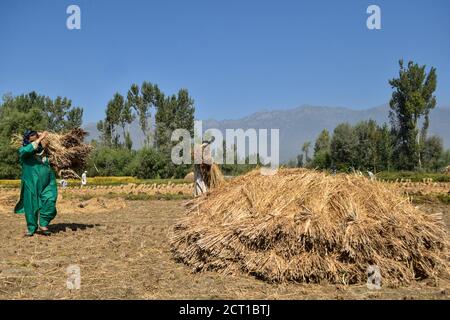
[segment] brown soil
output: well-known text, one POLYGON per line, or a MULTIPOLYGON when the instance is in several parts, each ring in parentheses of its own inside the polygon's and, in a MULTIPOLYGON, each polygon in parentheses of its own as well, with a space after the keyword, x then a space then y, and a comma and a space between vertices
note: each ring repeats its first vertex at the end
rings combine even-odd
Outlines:
MULTIPOLYGON (((0 299, 449 299, 450 281, 444 278, 437 283, 430 281, 416 282, 406 287, 392 288, 384 287, 380 290, 370 290, 364 285, 353 286, 306 284, 270 284, 247 275, 223 276, 214 272, 193 273, 188 267, 173 260, 168 241, 168 233, 176 219, 184 215, 183 201, 125 201, 120 199, 96 198, 85 200, 79 199, 61 200, 59 204, 60 211, 51 228, 51 236, 36 235, 31 238, 24 238, 25 224, 24 216, 12 215, 11 211, 17 198, 16 190, 2 191, 0 198, 0 243, 0 299), (81 289, 71 291, 66 288, 66 268, 74 263, 81 268, 81 289)), ((427 203, 419 205, 429 212, 442 212, 448 226, 450 221, 450 205, 427 203)))

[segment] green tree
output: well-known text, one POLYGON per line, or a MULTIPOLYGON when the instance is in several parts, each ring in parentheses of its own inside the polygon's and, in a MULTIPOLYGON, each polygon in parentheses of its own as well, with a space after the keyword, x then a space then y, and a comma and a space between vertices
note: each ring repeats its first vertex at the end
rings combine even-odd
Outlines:
POLYGON ((187 129, 193 136, 194 124, 194 115, 195 109, 193 100, 186 89, 181 89, 177 95, 166 97, 161 93, 158 94, 156 98, 156 107, 157 111, 155 116, 156 132, 156 143, 157 149, 161 151, 163 154, 170 155, 171 149, 174 144, 171 140, 171 136, 174 129, 187 129))
POLYGON ((425 140, 422 153, 423 155, 423 164, 424 168, 429 169, 427 170, 437 171, 445 165, 442 161, 442 156, 444 151, 442 138, 434 135, 430 137, 425 140))
POLYGON ((138 154, 138 161, 139 165, 136 169, 136 177, 143 179, 166 178, 171 178, 171 173, 169 169, 169 163, 164 155, 159 152, 153 148, 143 148, 138 154))
POLYGON ((16 96, 9 94, 4 95, 2 103, 0 103, 0 156, 2 160, 0 164, 0 178, 18 178, 20 173, 20 168, 18 161, 17 150, 11 146, 11 140, 14 135, 22 135, 26 129, 33 129, 39 131, 48 130, 57 132, 67 130, 80 125, 82 121, 83 109, 79 107, 72 107, 71 100, 63 97, 58 97, 54 100, 49 97, 37 94, 33 91, 29 93, 16 96))
POLYGON ((119 121, 122 128, 122 131, 124 139, 124 144, 127 148, 131 150, 132 146, 132 142, 129 131, 129 127, 135 118, 135 117, 132 111, 131 105, 128 100, 124 102, 126 103, 122 103, 122 109, 120 113, 120 119, 119 121))
POLYGON ((314 157, 312 161, 312 167, 318 168, 322 169, 329 168, 331 164, 330 151, 330 135, 328 130, 324 129, 319 135, 315 142, 314 149, 314 157))
POLYGON ((82 108, 77 107, 70 109, 67 113, 67 119, 65 122, 65 129, 69 129, 68 130, 81 127, 82 126, 83 110, 82 108))
POLYGON ((323 151, 329 151, 330 147, 330 135, 328 130, 324 128, 317 138, 314 147, 314 154, 319 153, 323 151))
POLYGON ((302 146, 302 151, 305 156, 305 165, 309 165, 308 164, 310 161, 311 160, 309 156, 309 149, 311 145, 311 143, 310 141, 306 141, 302 146))
POLYGON ((339 170, 347 170, 352 167, 355 168, 355 158, 356 148, 358 141, 354 131, 352 127, 347 123, 340 124, 334 129, 330 147, 331 162, 333 167, 339 170))
POLYGON ((395 90, 390 101, 390 116, 392 126, 397 136, 394 151, 394 157, 396 160, 396 166, 398 169, 411 170, 417 167, 421 168, 421 160, 420 156, 423 143, 429 123, 429 114, 436 104, 436 99, 433 94, 436 89, 437 78, 436 73, 436 69, 432 67, 428 75, 425 70, 426 66, 420 66, 410 60, 406 69, 402 59, 399 63, 400 68, 399 77, 389 81, 390 86, 395 90), (421 135, 419 136, 418 122, 421 117, 424 117, 424 126, 423 124, 421 135))
POLYGON ((116 147, 120 146, 119 145, 120 134, 117 132, 117 128, 121 123, 121 118, 124 107, 125 102, 123 97, 120 93, 116 92, 111 100, 108 102, 106 110, 106 117, 104 123, 108 128, 107 130, 111 133, 111 140, 110 144, 116 147))
POLYGON ((392 168, 392 158, 393 152, 394 136, 392 131, 386 123, 378 130, 380 131, 379 135, 379 139, 377 145, 377 151, 379 159, 379 165, 378 169, 381 170, 390 171, 392 168))
POLYGON ((380 131, 375 121, 370 120, 368 121, 363 121, 356 124, 353 130, 357 140, 357 143, 355 153, 355 159, 354 159, 356 167, 360 170, 369 170, 376 171, 380 161, 377 147, 379 142, 380 136, 380 131))
POLYGON ((91 176, 134 176, 137 165, 133 160, 136 158, 136 152, 121 148, 113 148, 106 146, 99 146, 93 150, 88 159, 87 168, 88 174, 91 176))

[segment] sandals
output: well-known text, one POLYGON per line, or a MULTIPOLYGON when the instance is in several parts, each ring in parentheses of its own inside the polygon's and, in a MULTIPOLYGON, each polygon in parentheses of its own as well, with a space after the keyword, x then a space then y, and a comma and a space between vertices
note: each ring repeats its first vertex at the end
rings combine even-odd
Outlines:
MULTIPOLYGON (((51 235, 51 233, 48 229, 47 227, 39 227, 39 233, 43 235, 47 236, 51 235)), ((31 237, 35 234, 28 231, 24 234, 24 237, 31 237)))
POLYGON ((39 227, 39 230, 43 235, 48 236, 52 233, 48 230, 48 228, 46 227, 39 227), (43 229, 44 228, 46 229, 43 229))

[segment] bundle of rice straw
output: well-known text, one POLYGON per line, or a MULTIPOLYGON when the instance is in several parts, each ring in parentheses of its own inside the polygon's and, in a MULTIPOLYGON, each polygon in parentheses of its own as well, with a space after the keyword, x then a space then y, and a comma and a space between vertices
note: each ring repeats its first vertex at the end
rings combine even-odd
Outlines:
MULTIPOLYGON (((49 162, 59 176, 66 178, 79 178, 75 171, 83 170, 86 164, 87 159, 93 147, 90 145, 83 142, 88 133, 81 128, 77 128, 61 134, 49 132, 46 138, 41 143, 45 150, 46 154, 49 158, 49 162)), ((21 145, 22 137, 17 135, 13 140, 13 145, 17 147, 21 145)))
POLYGON ((212 188, 216 188, 220 186, 225 180, 223 175, 220 169, 217 164, 213 163, 211 166, 209 174, 210 176, 209 183, 209 187, 212 188))
POLYGON ((383 284, 400 285, 412 280, 430 277, 436 279, 443 273, 447 274, 448 240, 445 226, 440 215, 426 214, 413 206, 410 200, 388 185, 359 176, 339 174, 333 175, 302 169, 280 169, 275 176, 262 176, 258 169, 227 182, 206 195, 192 201, 188 208, 187 216, 179 220, 172 230, 171 245, 175 259, 192 267, 196 271, 215 270, 228 274, 243 272, 271 282, 293 281, 298 282, 323 282, 349 284, 367 282, 366 270, 371 264, 380 267, 383 284))

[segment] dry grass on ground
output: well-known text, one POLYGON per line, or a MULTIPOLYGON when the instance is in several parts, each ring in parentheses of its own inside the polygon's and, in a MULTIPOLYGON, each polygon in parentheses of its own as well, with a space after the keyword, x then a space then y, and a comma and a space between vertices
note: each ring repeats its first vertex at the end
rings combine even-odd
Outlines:
MULTIPOLYGON (((0 197, 0 243, 0 299, 217 299, 443 299, 449 299, 450 282, 442 278, 437 284, 429 281, 415 282, 407 286, 398 288, 384 287, 380 290, 368 290, 365 285, 270 284, 246 275, 222 276, 215 272, 193 273, 190 268, 173 260, 168 241, 168 233, 175 221, 184 215, 183 201, 126 201, 119 199, 94 198, 90 200, 62 200, 59 213, 51 229, 52 235, 48 237, 38 235, 32 238, 22 238, 26 225, 22 216, 13 215, 11 211, 17 197, 17 190, 2 190, 0 197), (75 263, 81 267, 81 290, 72 292, 66 289, 66 267, 75 263)), ((442 212, 447 223, 450 216, 450 206, 426 202, 424 210, 431 213, 442 212)))

